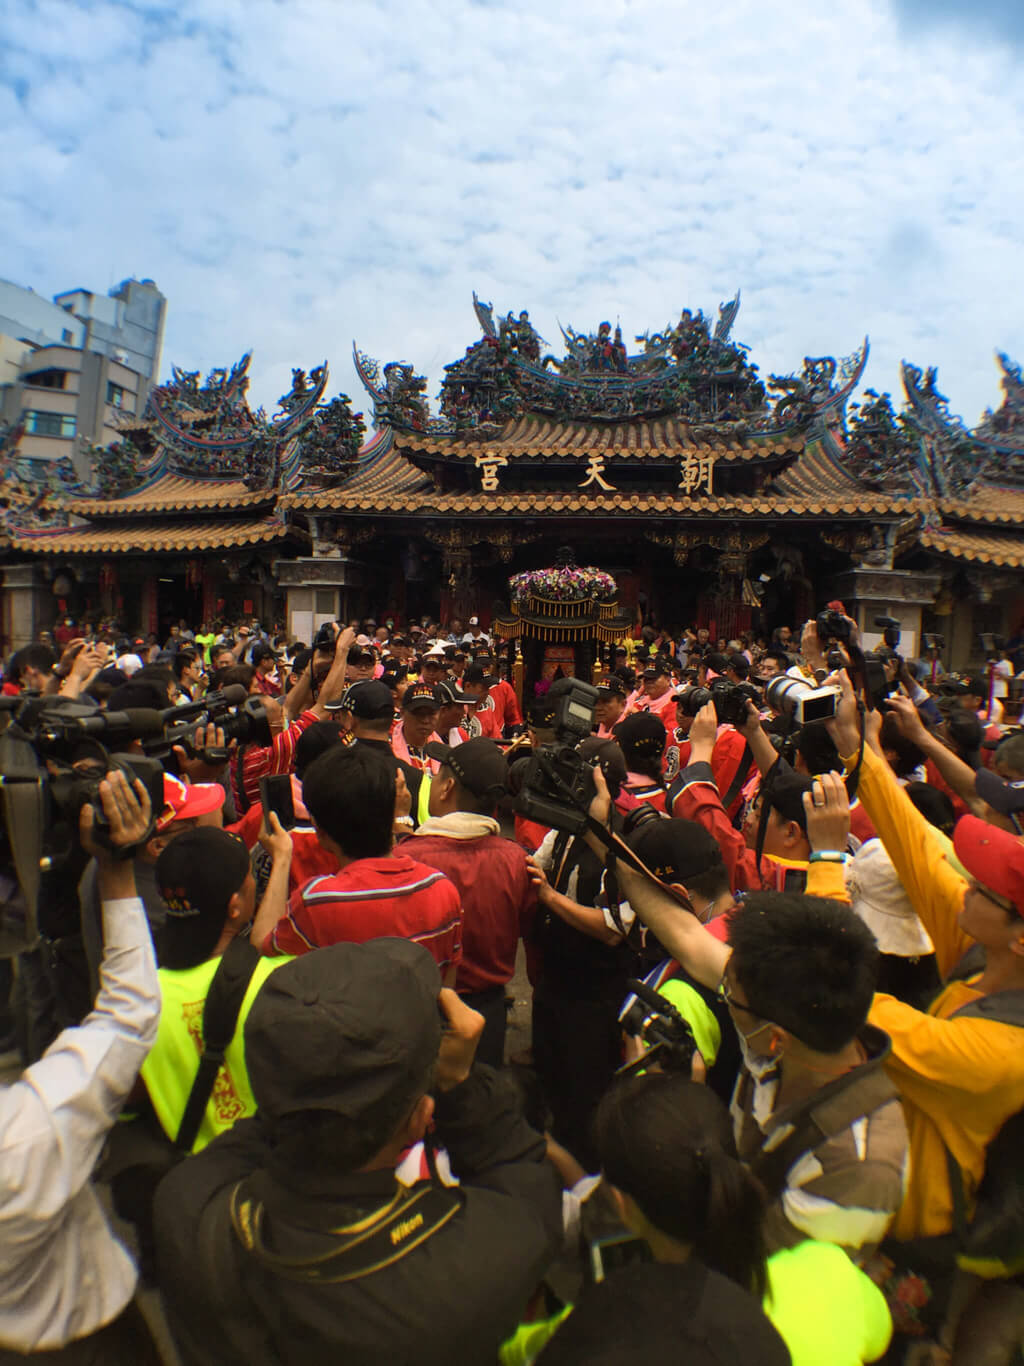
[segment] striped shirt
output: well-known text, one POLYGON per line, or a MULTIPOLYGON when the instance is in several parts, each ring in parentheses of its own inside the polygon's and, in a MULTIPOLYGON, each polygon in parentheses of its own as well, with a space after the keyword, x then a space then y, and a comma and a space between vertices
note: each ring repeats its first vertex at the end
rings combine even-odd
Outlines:
POLYGON ((236 810, 240 817, 252 805, 260 801, 259 781, 261 777, 282 775, 293 771, 295 749, 299 737, 307 727, 318 719, 316 712, 308 709, 286 728, 274 736, 270 746, 260 748, 253 745, 247 746, 242 755, 242 792, 239 788, 237 759, 233 759, 229 767, 236 810))
MULTIPOLYGON (((868 1060, 845 1079, 845 1095, 831 1106, 857 1117, 823 1139, 816 1146, 794 1156, 780 1194, 769 1204, 764 1225, 768 1254, 810 1238, 843 1246, 857 1264, 864 1262, 882 1240, 902 1202, 908 1178, 908 1138, 902 1105, 894 1089, 865 1114, 857 1114, 856 1088, 870 1083, 891 1052, 888 1038, 882 1031, 866 1025, 858 1036, 868 1060)), ((781 1063, 757 1080, 744 1068, 737 1081, 731 1108, 739 1156, 757 1172, 759 1155, 780 1147, 799 1125, 810 1101, 774 1109, 781 1073, 781 1063)), ((821 1105, 838 1089, 835 1083, 820 1092, 821 1105)))
POLYGON ((386 857, 354 860, 336 873, 313 878, 292 894, 287 911, 262 944, 264 954, 302 954, 312 949, 340 942, 363 942, 382 937, 402 937, 425 946, 443 971, 461 960, 461 899, 455 887, 442 873, 401 853, 386 857))

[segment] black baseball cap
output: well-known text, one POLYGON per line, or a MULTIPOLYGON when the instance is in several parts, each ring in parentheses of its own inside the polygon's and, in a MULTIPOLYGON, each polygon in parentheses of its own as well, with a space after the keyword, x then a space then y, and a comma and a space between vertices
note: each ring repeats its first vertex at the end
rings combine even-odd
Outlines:
POLYGON ((474 660, 474 662, 468 665, 463 676, 463 682, 474 683, 484 683, 492 687, 498 680, 487 672, 482 664, 474 660))
POLYGON ((437 688, 431 684, 420 682, 407 688, 402 701, 402 707, 407 710, 428 709, 438 709, 441 704, 441 699, 437 688))
POLYGON ((694 821, 677 818, 644 821, 627 839, 627 843, 657 877, 664 882, 685 885, 689 879, 716 868, 725 868, 719 843, 704 827, 694 821))
POLYGON ((478 797, 493 796, 496 801, 506 790, 508 768, 505 758, 499 746, 489 737, 477 737, 453 747, 440 742, 430 742, 424 748, 424 752, 451 770, 460 784, 478 797))
POLYGON ((627 691, 625 681, 617 675, 612 675, 603 678, 598 686, 599 693, 604 693, 617 696, 624 698, 627 696, 627 691))
POLYGON ((662 721, 651 712, 642 711, 633 713, 618 723, 613 729, 614 737, 622 749, 628 765, 631 754, 642 756, 660 755, 664 749, 666 741, 666 730, 662 721))
POLYGON ((471 695, 463 694, 452 682, 443 681, 434 686, 441 706, 450 705, 475 703, 477 699, 471 695))
POLYGON ((652 678, 662 676, 666 677, 670 676, 671 671, 671 667, 668 661, 662 658, 658 658, 644 666, 643 673, 643 677, 648 678, 652 678))
POLYGON ((1009 781, 1005 780, 992 770, 982 767, 975 773, 975 789, 978 796, 996 811, 1008 817, 1024 810, 1024 780, 1009 781))
POLYGON ((394 715, 394 696, 391 689, 381 680, 367 679, 357 681, 351 684, 338 701, 326 704, 326 709, 330 711, 341 710, 350 712, 355 717, 366 720, 382 719, 394 715))
POLYGON ((437 963, 423 947, 401 938, 380 938, 362 944, 337 943, 300 957, 271 972, 253 1003, 244 1028, 246 1063, 252 1091, 261 1114, 272 1120, 296 1112, 322 1110, 356 1119, 388 1100, 413 1105, 426 1088, 440 1046, 441 1026, 438 1004, 441 980, 437 963))
POLYGON ((239 891, 250 871, 250 858, 245 845, 239 838, 218 827, 201 826, 181 832, 167 844, 158 857, 155 867, 156 882, 166 907, 166 920, 162 934, 161 959, 165 966, 176 968, 190 967, 208 958, 222 932, 231 898, 239 891))

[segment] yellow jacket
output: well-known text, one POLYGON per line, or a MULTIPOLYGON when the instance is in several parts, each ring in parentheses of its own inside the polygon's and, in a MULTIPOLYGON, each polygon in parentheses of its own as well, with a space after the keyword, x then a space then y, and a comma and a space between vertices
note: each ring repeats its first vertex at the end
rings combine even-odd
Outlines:
MULTIPOLYGON (((1024 1107, 1024 1040, 1018 1027, 980 1018, 949 1019, 956 1010, 981 994, 965 981, 949 983, 924 1013, 886 994, 876 994, 868 1019, 891 1037, 893 1050, 887 1070, 903 1096, 910 1146, 910 1182, 891 1234, 900 1239, 950 1232, 954 1220, 944 1144, 962 1169, 969 1204, 984 1171, 985 1148, 1008 1117, 1024 1107)), ((884 760, 865 747, 858 795, 886 848, 912 904, 934 943, 940 975, 945 979, 973 942, 960 928, 958 918, 967 884, 946 858, 947 844, 911 803, 884 760)))

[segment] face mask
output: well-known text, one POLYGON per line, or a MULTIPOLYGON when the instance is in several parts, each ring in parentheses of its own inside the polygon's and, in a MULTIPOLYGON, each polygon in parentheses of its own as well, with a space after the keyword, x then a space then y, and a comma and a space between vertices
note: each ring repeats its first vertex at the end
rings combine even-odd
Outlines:
POLYGON ((748 1040, 767 1034, 768 1026, 764 1025, 747 1035, 737 1029, 737 1033, 744 1064, 747 1070, 756 1081, 761 1081, 776 1068, 781 1059, 781 1054, 757 1053, 748 1040))

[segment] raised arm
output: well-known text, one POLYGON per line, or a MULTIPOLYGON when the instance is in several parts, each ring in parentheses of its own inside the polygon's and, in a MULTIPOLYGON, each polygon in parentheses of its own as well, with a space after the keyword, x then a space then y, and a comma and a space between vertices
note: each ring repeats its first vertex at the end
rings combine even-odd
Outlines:
MULTIPOLYGON (((160 994, 151 939, 142 903, 137 894, 132 860, 121 860, 93 839, 93 809, 87 804, 81 815, 82 846, 97 859, 105 944, 100 970, 100 989, 93 1009, 81 1025, 63 1031, 39 1061, 28 1068, 17 1082, 0 1092, 0 1137, 10 1173, 19 1169, 17 1188, 0 1191, 0 1227, 8 1247, 27 1245, 36 1236, 49 1236, 51 1221, 61 1218, 66 1204, 88 1183, 106 1137, 131 1090, 145 1056, 155 1038, 160 1007, 160 994)), ((143 784, 137 781, 132 789, 122 771, 111 771, 100 785, 99 796, 115 847, 135 846, 150 827, 150 803, 143 784)))
POLYGON ((338 634, 335 645, 335 654, 331 669, 320 690, 316 702, 312 709, 320 721, 326 717, 326 704, 340 697, 344 689, 349 649, 354 642, 356 634, 352 628, 347 628, 338 634))
MULTIPOLYGON (((865 718, 866 740, 860 771, 858 797, 879 835, 914 908, 934 943, 938 966, 943 977, 949 973, 972 942, 959 928, 957 917, 962 907, 966 883, 947 860, 945 847, 937 832, 916 808, 899 784, 878 748, 879 714, 869 712, 865 718)), ((845 671, 835 678, 843 692, 835 719, 827 723, 843 763, 851 770, 860 747, 860 728, 854 692, 845 671)))

